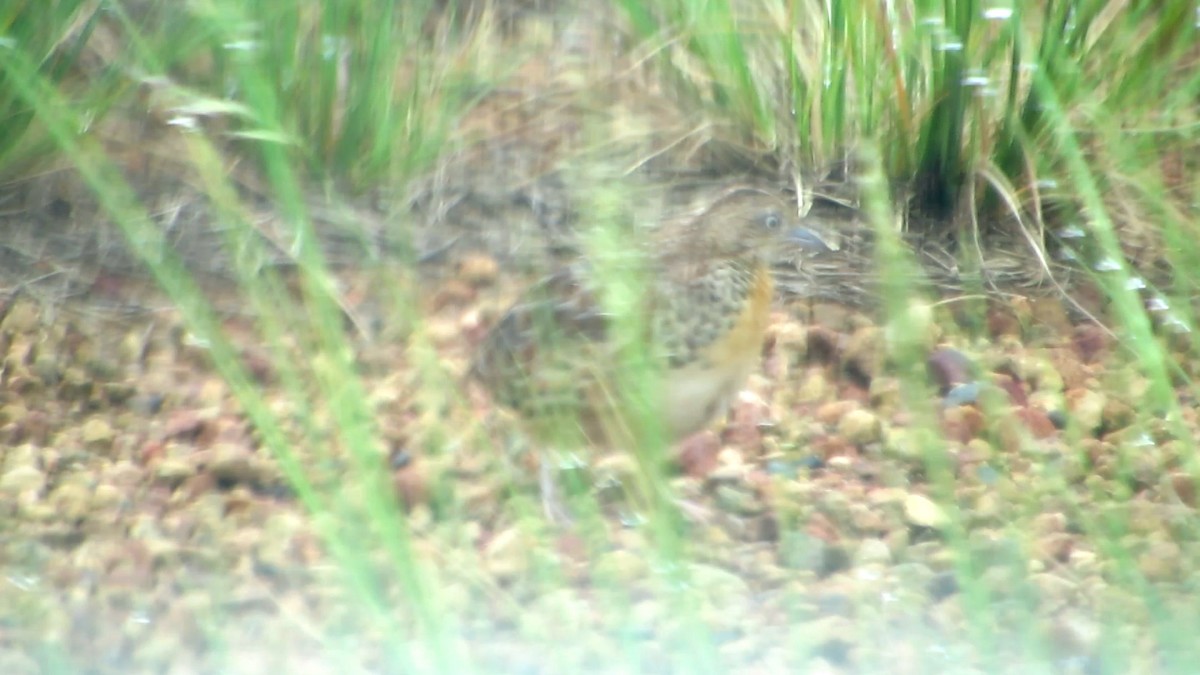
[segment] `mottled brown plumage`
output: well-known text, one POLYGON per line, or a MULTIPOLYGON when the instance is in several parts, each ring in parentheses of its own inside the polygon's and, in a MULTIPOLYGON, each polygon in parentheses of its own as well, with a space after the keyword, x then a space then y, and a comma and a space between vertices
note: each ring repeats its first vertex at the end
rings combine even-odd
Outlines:
POLYGON ((824 246, 810 231, 794 229, 794 210, 773 194, 755 188, 737 188, 724 193, 694 219, 662 225, 649 239, 644 268, 645 290, 633 305, 638 316, 614 317, 604 309, 595 267, 582 260, 530 287, 489 332, 479 350, 471 371, 497 401, 521 414, 537 437, 552 447, 593 444, 621 447, 637 442, 637 419, 659 422, 664 439, 672 442, 702 429, 722 410, 757 365, 769 317, 773 285, 767 258, 788 241, 813 249, 824 246), (645 392, 629 392, 629 374, 619 369, 632 361, 661 374, 661 383, 645 392))

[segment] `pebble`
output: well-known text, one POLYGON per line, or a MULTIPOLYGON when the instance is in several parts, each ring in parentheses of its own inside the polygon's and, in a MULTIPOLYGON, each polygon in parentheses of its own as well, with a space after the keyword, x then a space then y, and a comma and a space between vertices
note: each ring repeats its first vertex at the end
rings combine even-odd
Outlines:
POLYGON ((948 518, 943 509, 931 499, 918 493, 911 493, 906 498, 904 504, 905 517, 910 524, 937 530, 945 526, 948 522, 948 518))
POLYGON ((157 479, 172 486, 176 486, 188 478, 195 474, 195 468, 190 462, 180 459, 168 457, 161 460, 157 465, 154 472, 157 479))
POLYGON ((892 556, 891 550, 885 542, 879 539, 870 538, 862 541, 859 545, 855 555, 855 562, 856 566, 875 564, 887 564, 891 562, 892 556))
POLYGON ((89 419, 85 422, 81 430, 81 440, 92 449, 104 451, 111 449, 113 440, 115 436, 115 432, 111 425, 106 419, 97 416, 89 419))
POLYGON ((862 409, 855 409, 847 412, 840 420, 838 424, 838 433, 853 443, 860 446, 879 441, 882 437, 883 429, 882 421, 872 412, 862 409))
POLYGON ((31 491, 41 490, 45 484, 46 478, 41 470, 31 465, 21 465, 8 470, 0 478, 0 491, 10 494, 16 494, 31 491))

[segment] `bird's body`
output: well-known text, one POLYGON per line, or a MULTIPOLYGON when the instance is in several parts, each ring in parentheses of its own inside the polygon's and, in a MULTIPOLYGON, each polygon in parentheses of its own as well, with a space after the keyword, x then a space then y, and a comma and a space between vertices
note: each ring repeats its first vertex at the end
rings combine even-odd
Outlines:
POLYGON ((602 301, 605 280, 597 278, 597 267, 581 261, 530 287, 493 327, 478 350, 472 372, 498 402, 516 411, 530 424, 535 436, 558 449, 581 444, 626 447, 639 441, 638 424, 652 420, 666 441, 675 441, 701 430, 721 412, 758 364, 769 319, 774 286, 769 265, 772 246, 791 240, 817 249, 824 245, 810 232, 797 238, 784 201, 760 189, 741 188, 729 191, 692 220, 664 227, 654 234, 639 277, 645 281, 628 317, 614 315, 602 301), (631 363, 651 372, 647 378, 621 371, 631 363), (632 380, 646 386, 629 387, 632 380))
POLYGON ((657 332, 666 352, 668 367, 663 383, 664 403, 661 409, 668 439, 678 439, 700 430, 722 411, 757 365, 768 324, 774 286, 772 277, 765 264, 729 263, 718 267, 678 292, 684 299, 663 321, 664 327, 657 332))

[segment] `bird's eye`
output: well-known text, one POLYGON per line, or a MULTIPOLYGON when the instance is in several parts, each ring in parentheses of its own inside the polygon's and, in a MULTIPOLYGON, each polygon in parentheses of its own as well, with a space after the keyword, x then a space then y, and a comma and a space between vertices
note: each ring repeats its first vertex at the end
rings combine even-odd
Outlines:
POLYGON ((782 223, 782 217, 777 213, 772 212, 762 215, 762 223, 764 227, 771 230, 778 229, 782 223))

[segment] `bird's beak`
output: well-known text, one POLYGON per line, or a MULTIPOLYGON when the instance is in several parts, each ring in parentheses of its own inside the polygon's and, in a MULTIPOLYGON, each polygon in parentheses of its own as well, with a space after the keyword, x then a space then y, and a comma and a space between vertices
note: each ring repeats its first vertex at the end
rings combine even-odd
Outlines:
POLYGON ((796 244, 807 250, 817 252, 829 252, 837 249, 832 246, 819 234, 815 231, 808 228, 799 227, 790 231, 787 236, 787 240, 791 243, 796 244))

